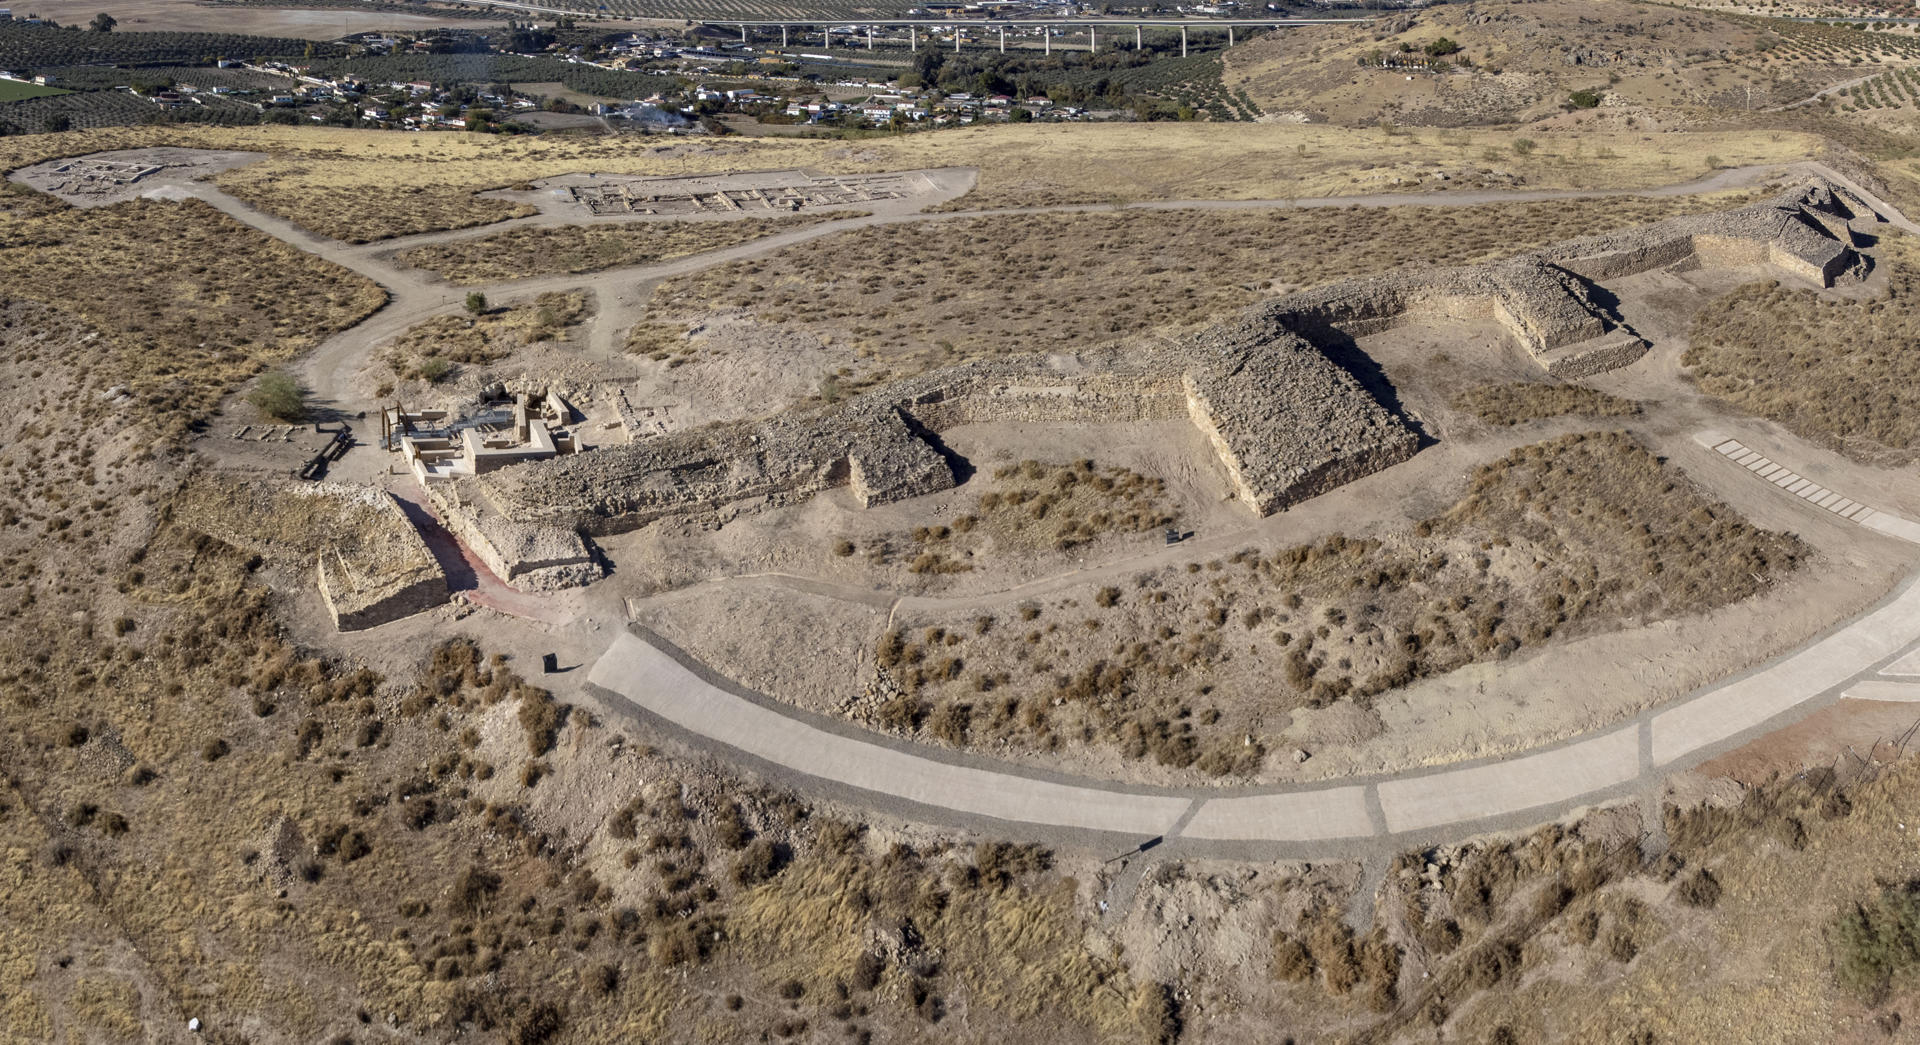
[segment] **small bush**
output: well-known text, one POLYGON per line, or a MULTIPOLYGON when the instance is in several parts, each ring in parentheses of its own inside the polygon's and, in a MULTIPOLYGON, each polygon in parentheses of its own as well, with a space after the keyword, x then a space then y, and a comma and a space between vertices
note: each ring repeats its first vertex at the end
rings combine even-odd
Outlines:
POLYGON ((477 865, 471 865, 453 881, 450 891, 449 902, 456 913, 470 917, 481 914, 491 899, 500 891, 502 883, 500 876, 477 865))
POLYGON ((1304 982, 1315 973, 1315 963, 1307 947, 1299 939, 1283 934, 1275 937, 1272 971, 1274 977, 1285 982, 1304 982))
POLYGON ((784 849, 764 838, 754 840, 736 861, 733 871, 734 882, 742 886, 751 886, 770 880, 783 869, 788 859, 784 849))
POLYGON ((1836 981, 1843 987, 1872 999, 1885 992, 1893 978, 1920 966, 1920 882, 1883 888, 1877 896, 1858 903, 1835 919, 1829 929, 1836 981))
POLYGON ((263 375, 246 399, 264 415, 283 422, 298 423, 304 420, 307 410, 307 393, 295 378, 282 372, 274 372, 263 375))
POLYGON ((885 957, 870 951, 864 951, 856 958, 850 978, 850 985, 854 990, 868 991, 874 989, 879 983, 886 967, 885 957))
POLYGON ((1703 908, 1713 908, 1721 897, 1722 888, 1713 874, 1705 868, 1700 868, 1681 883, 1677 890, 1678 898, 1686 905, 1703 908))

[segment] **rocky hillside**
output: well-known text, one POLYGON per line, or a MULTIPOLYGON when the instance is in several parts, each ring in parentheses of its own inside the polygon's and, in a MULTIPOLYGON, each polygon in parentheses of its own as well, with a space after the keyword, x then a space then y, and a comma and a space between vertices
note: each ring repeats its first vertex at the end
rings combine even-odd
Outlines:
POLYGON ((1456 126, 1523 121, 1569 108, 1595 105, 1735 109, 1763 108, 1805 98, 1816 90, 1920 59, 1920 37, 1632 3, 1621 0, 1503 0, 1440 6, 1385 18, 1366 26, 1326 26, 1270 33, 1227 53, 1224 81, 1230 91, 1245 91, 1266 113, 1352 125, 1387 121, 1413 125, 1456 126))

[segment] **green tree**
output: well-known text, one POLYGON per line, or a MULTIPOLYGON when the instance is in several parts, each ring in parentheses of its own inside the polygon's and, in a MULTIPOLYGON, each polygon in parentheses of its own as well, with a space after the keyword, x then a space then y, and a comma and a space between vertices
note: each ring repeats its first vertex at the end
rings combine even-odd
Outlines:
POLYGON ((117 24, 117 20, 108 13, 103 12, 96 15, 89 24, 91 30, 102 33, 111 32, 117 24))
POLYGON ((465 309, 469 314, 477 316, 485 313, 488 309, 488 302, 486 296, 481 291, 472 291, 467 294, 465 301, 465 309))
POLYGON ((1462 45, 1445 37, 1441 37, 1425 45, 1424 50, 1429 57, 1442 57, 1457 53, 1462 49, 1462 45))
POLYGON ((1572 93, 1569 97, 1570 103, 1576 108, 1594 108, 1600 104, 1602 97, 1600 92, 1590 89, 1583 89, 1572 93))

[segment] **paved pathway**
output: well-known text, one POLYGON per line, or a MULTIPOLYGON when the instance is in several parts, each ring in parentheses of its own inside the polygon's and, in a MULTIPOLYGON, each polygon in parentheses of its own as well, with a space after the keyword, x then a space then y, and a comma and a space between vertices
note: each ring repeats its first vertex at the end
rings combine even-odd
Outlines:
POLYGON ((1297 788, 1220 789, 1135 787, 1036 771, 872 735, 841 721, 809 714, 738 687, 656 637, 638 630, 619 635, 595 663, 586 679, 592 692, 618 709, 635 708, 720 751, 750 756, 774 775, 846 792, 860 802, 924 819, 971 825, 984 821, 1026 826, 1042 836, 1096 835, 1127 843, 1176 838, 1199 848, 1267 848, 1300 853, 1324 853, 1389 839, 1422 842, 1538 822, 1586 804, 1648 789, 1665 777, 1841 698, 1920 701, 1920 582, 1911 582, 1881 606, 1793 653, 1615 727, 1510 758, 1297 788))
POLYGON ((1721 455, 1784 492, 1840 517, 1885 534, 1920 545, 1920 524, 1900 516, 1872 508, 1801 476, 1749 447, 1716 431, 1706 431, 1694 436, 1697 442, 1721 455))

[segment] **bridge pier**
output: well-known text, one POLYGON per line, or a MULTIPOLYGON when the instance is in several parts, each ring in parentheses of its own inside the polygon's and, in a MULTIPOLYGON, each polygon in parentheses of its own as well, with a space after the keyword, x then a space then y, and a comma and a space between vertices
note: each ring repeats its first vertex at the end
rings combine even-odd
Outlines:
POLYGON ((1235 42, 1234 31, 1234 27, 1228 24, 1227 28, 1229 43, 1229 48, 1233 47, 1235 42))
POLYGON ((1089 25, 1089 49, 1090 53, 1097 52, 1097 27, 1089 25))
POLYGON ((1003 25, 999 30, 999 49, 1000 53, 1004 54, 1006 49, 1006 29, 1003 25))
POLYGON ((830 52, 831 48, 831 29, 830 27, 823 30, 823 49, 830 52))
POLYGON ((782 47, 785 48, 788 46, 788 33, 787 26, 783 24, 781 27, 782 47))
POLYGON ((867 32, 867 49, 871 52, 874 48, 874 29, 869 25, 867 32))
POLYGON ((917 52, 917 28, 910 26, 910 52, 917 52))
POLYGON ((1044 55, 1050 55, 1051 34, 1050 27, 1042 26, 1043 33, 1044 55))
POLYGON ((961 43, 962 31, 956 26, 954 33, 954 49, 955 53, 959 53, 961 49, 961 43))
POLYGON ((1142 31, 1141 26, 1136 25, 1136 51, 1142 50, 1142 31))
POLYGON ((1183 25, 1181 28, 1181 56, 1186 57, 1188 53, 1188 36, 1187 27, 1183 25))
POLYGON ((741 43, 744 44, 748 42, 748 35, 746 26, 743 24, 739 25, 741 43))

